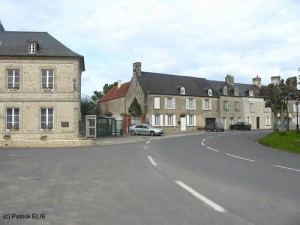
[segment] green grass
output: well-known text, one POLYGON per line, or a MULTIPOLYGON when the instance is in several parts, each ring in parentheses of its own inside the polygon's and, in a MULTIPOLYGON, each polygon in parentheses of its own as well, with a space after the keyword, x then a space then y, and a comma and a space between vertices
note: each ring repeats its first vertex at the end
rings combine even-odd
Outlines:
POLYGON ((282 135, 278 132, 274 132, 259 140, 260 143, 267 146, 279 149, 286 151, 293 152, 299 154, 300 154, 300 133, 298 134, 297 135, 295 131, 287 131, 285 135, 282 135))

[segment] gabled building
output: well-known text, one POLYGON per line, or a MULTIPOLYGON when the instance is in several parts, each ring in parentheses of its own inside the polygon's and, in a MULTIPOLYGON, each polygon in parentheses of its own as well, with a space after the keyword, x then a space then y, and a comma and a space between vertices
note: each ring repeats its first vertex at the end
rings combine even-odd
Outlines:
MULTIPOLYGON (((265 109, 263 99, 257 95, 260 84, 260 77, 253 78, 253 84, 242 84, 234 83, 234 76, 227 75, 224 81, 211 81, 204 78, 166 74, 147 72, 142 71, 140 62, 133 63, 133 74, 125 99, 126 112, 135 96, 142 107, 142 109, 147 123, 156 126, 160 126, 169 131, 193 131, 201 129, 205 126, 213 122, 222 122, 228 130, 230 124, 240 121, 245 121, 250 123, 254 129, 258 128, 265 129, 271 128, 271 110, 265 109)), ((116 114, 112 111, 113 115, 116 114)))
POLYGON ((84 57, 72 51, 46 32, 25 32, 5 31, 3 25, 0 23, 0 115, 0 135, 13 139, 38 139, 42 137, 49 139, 74 139, 79 137, 79 123, 81 119, 80 105, 81 93, 81 73, 85 70, 84 61, 84 57))

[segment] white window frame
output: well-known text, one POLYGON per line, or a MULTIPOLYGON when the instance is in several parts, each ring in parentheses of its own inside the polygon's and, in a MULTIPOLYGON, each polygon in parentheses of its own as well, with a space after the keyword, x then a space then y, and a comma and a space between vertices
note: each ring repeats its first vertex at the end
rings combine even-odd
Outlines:
POLYGON ((152 126, 163 126, 163 115, 155 114, 156 115, 152 115, 152 126))
POLYGON ((18 90, 20 87, 20 70, 18 69, 8 69, 7 72, 7 89, 10 90, 18 90), (10 77, 12 78, 12 82, 9 81, 10 77), (12 72, 12 74, 9 73, 12 72), (16 80, 18 79, 19 81, 16 80))
POLYGON ((212 100, 210 99, 203 99, 202 102, 202 110, 207 111, 211 111, 212 109, 212 100))
POLYGON ((181 87, 180 90, 181 95, 185 95, 186 94, 185 89, 184 87, 181 87))
POLYGON ((176 126, 176 116, 174 115, 165 115, 165 126, 176 126))
POLYGON ((254 113, 255 111, 255 106, 253 102, 250 102, 249 105, 249 109, 251 113, 254 113))
POLYGON ((264 113, 268 113, 269 111, 269 107, 264 107, 264 113))
POLYGON ((271 124, 271 118, 272 117, 268 116, 266 118, 266 126, 270 126, 271 124))
POLYGON ((190 127, 195 127, 196 125, 196 115, 187 115, 186 119, 187 117, 187 126, 190 127))
POLYGON ((246 123, 251 124, 251 120, 250 116, 247 116, 246 119, 246 123))
POLYGON ((54 90, 54 70, 52 69, 42 69, 41 72, 41 84, 42 90, 54 90), (51 83, 51 79, 52 77, 52 81, 51 83), (45 81, 42 80, 45 79, 45 81))
POLYGON ((175 109, 175 100, 176 102, 175 98, 165 98, 165 109, 175 109))
POLYGON ((212 89, 209 89, 208 92, 208 96, 212 96, 212 89))
POLYGON ((156 110, 160 109, 160 97, 154 97, 154 101, 153 99, 154 103, 153 101, 154 107, 155 111, 156 110))
POLYGON ((6 130, 8 131, 15 130, 19 130, 20 128, 20 109, 18 108, 7 108, 6 111, 6 130), (8 111, 11 110, 11 115, 9 115, 8 111), (8 117, 10 116, 11 117, 11 121, 9 121, 8 117))
POLYGON ((193 99, 189 98, 187 99, 186 100, 186 109, 189 110, 196 110, 196 99, 193 99))
POLYGON ((41 108, 40 113, 40 124, 41 130, 54 130, 54 108, 41 108), (43 117, 45 117, 45 121, 44 119, 43 117))
POLYGON ((223 101, 223 109, 226 111, 230 110, 229 109, 229 104, 227 100, 223 101))
POLYGON ((29 50, 28 48, 29 54, 35 54, 37 51, 37 43, 35 42, 30 42, 29 45, 29 50))

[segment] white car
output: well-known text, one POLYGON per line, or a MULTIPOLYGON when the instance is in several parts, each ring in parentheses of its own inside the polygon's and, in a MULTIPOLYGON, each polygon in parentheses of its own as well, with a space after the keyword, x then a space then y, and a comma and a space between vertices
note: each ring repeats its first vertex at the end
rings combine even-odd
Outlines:
POLYGON ((160 135, 164 134, 164 130, 160 128, 151 126, 152 125, 145 124, 141 124, 139 125, 134 125, 129 128, 129 133, 130 131, 131 135, 149 135, 153 136, 156 135, 160 136, 160 135))

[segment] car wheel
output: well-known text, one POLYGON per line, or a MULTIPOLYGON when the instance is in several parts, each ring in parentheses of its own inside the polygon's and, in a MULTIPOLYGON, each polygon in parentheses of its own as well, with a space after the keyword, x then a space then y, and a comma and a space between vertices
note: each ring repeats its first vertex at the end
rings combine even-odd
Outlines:
POLYGON ((150 133, 151 136, 154 136, 155 134, 154 130, 153 132, 152 130, 150 133))
POLYGON ((131 135, 136 135, 136 133, 133 129, 131 132, 131 135))

